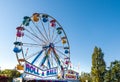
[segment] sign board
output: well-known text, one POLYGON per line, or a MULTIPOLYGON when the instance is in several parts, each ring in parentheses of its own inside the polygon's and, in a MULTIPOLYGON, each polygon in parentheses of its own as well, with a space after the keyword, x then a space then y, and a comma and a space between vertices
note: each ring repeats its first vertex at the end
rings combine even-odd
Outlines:
POLYGON ((33 75, 40 77, 52 77, 57 75, 58 73, 57 67, 46 70, 43 70, 27 62, 25 62, 24 71, 25 73, 33 75))
POLYGON ((72 79, 70 80, 75 79, 73 80, 79 79, 79 73, 78 73, 73 70, 68 70, 66 74, 65 75, 66 80, 67 79, 72 79))

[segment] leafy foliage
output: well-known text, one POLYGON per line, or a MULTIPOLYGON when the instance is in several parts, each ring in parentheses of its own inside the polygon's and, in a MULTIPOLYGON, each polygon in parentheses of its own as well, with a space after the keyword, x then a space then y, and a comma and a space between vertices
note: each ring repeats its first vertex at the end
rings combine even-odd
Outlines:
POLYGON ((82 72, 80 78, 80 82, 84 82, 89 81, 87 82, 92 82, 90 73, 86 73, 82 72))
POLYGON ((22 74, 16 70, 15 70, 6 69, 2 71, 1 70, 0 75, 8 77, 8 81, 11 82, 12 82, 12 79, 20 76, 22 74))
POLYGON ((94 51, 92 55, 92 65, 91 72, 92 78, 92 82, 103 82, 104 80, 104 76, 106 69, 106 65, 104 59, 103 60, 104 55, 101 49, 96 47, 95 46, 94 51))
POLYGON ((120 61, 115 60, 114 62, 111 62, 110 68, 109 66, 107 72, 106 70, 105 78, 105 82, 120 82, 120 61))

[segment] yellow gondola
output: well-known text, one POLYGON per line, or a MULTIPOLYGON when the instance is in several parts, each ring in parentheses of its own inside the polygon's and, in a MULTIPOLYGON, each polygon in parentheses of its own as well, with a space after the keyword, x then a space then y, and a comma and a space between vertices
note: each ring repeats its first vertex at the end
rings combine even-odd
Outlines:
POLYGON ((24 70, 24 66, 20 65, 17 65, 17 70, 24 70))
POLYGON ((62 37, 61 40, 62 38, 62 42, 63 44, 67 43, 66 37, 62 37))
POLYGON ((62 43, 65 44, 67 42, 66 39, 62 39, 62 43))
POLYGON ((38 13, 34 13, 33 16, 33 20, 34 22, 38 22, 39 20, 39 14, 38 13))

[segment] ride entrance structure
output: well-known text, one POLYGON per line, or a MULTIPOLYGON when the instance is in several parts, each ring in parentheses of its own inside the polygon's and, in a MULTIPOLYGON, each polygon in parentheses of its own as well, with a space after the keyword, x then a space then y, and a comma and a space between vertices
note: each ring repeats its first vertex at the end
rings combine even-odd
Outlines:
POLYGON ((15 52, 17 60, 18 60, 18 65, 16 66, 17 70, 21 70, 22 72, 21 78, 25 80, 31 80, 35 79, 40 80, 40 79, 45 80, 51 80, 49 79, 56 80, 64 80, 66 81, 70 79, 71 80, 77 80, 78 78, 78 73, 76 72, 72 72, 71 74, 70 65, 71 61, 70 60, 70 49, 69 42, 67 38, 66 34, 64 30, 60 24, 56 19, 51 16, 47 14, 41 13, 35 13, 30 17, 26 16, 24 17, 21 25, 16 28, 16 40, 14 43, 15 46, 13 50, 15 52))

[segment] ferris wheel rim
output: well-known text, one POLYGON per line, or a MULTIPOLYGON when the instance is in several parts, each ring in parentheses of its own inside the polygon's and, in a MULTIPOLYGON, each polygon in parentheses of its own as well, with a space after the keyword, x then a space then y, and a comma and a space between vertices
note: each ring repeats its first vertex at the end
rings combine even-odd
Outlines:
MULTIPOLYGON (((66 34, 63 28, 57 20, 53 17, 47 14, 43 13, 38 13, 41 15, 46 15, 53 19, 55 19, 57 24, 58 24, 58 27, 59 25, 62 29, 64 35, 65 35, 67 42, 67 43, 69 47, 69 55, 68 55, 70 59, 70 47, 68 39, 66 34)), ((24 53, 22 49, 22 54, 24 59, 26 60, 24 56, 24 53)), ((19 59, 18 56, 19 58, 18 53, 16 53, 17 59, 18 60, 19 59)), ((29 17, 32 19, 33 16, 29 17)), ((24 26, 22 24, 19 26, 24 26)), ((20 61, 18 61, 19 63, 20 65, 20 61)), ((21 48, 23 47, 22 45, 21 48)), ((32 20, 32 22, 33 22, 33 21, 32 20)), ((26 31, 26 28, 25 29, 26 31)), ((16 40, 17 42, 17 39, 16 40)), ((29 63, 30 63, 30 62, 29 61, 29 63)))

